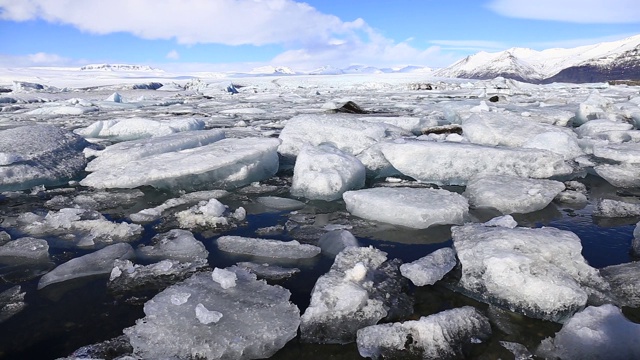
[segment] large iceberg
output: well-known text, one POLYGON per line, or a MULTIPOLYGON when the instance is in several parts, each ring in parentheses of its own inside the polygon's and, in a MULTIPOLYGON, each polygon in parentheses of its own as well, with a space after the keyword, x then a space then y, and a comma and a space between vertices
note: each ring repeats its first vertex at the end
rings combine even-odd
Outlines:
POLYGON ((144 304, 145 317, 137 321, 135 325, 124 330, 134 349, 133 355, 148 359, 167 359, 171 358, 186 359, 245 359, 266 358, 272 355, 296 335, 300 320, 299 309, 289 301, 290 292, 282 287, 269 285, 263 281, 258 281, 254 275, 240 268, 233 267, 226 270, 200 273, 166 289, 144 304))
POLYGON ((82 151, 89 144, 81 137, 52 125, 34 125, 32 126, 24 126, 0 131, 0 191, 25 190, 40 185, 51 186, 64 184, 78 176, 87 164, 82 151))
POLYGON ((310 304, 301 318, 300 332, 303 341, 318 343, 348 343, 355 340, 357 330, 375 324, 383 318, 404 315, 412 311, 411 301, 403 292, 406 280, 399 274, 397 261, 387 261, 386 253, 371 247, 347 247, 337 255, 329 272, 318 279, 312 291, 310 304))
POLYGON ((126 260, 135 258, 135 253, 131 245, 124 243, 119 243, 108 246, 89 254, 74 258, 60 265, 42 277, 37 285, 39 290, 51 284, 66 281, 77 278, 98 275, 104 275, 109 274, 112 270, 116 260, 126 260))
POLYGON ((348 115, 299 115, 287 121, 279 136, 282 142, 277 150, 285 157, 296 157, 305 144, 316 146, 325 143, 331 144, 344 152, 355 156, 367 148, 382 140, 399 137, 401 135, 410 135, 410 133, 386 123, 373 123, 348 115))
POLYGON ((179 118, 158 120, 136 117, 132 118, 120 118, 109 120, 101 120, 96 122, 85 128, 77 129, 75 133, 88 138, 108 138, 115 141, 122 141, 133 140, 158 136, 163 136, 183 131, 198 130, 204 129, 205 123, 199 119, 189 118, 183 119, 179 118))
POLYGON ((434 225, 451 224, 462 224, 468 212, 468 201, 459 194, 440 189, 400 188, 388 188, 380 187, 346 192, 342 195, 348 211, 353 215, 367 219, 377 221, 419 229, 427 228, 434 225))
POLYGON ((473 344, 478 344, 489 339, 492 333, 490 324, 488 319, 471 306, 447 310, 433 315, 422 317, 416 321, 409 321, 398 323, 375 325, 358 330, 357 335, 357 344, 360 355, 364 357, 376 359, 409 358, 414 359, 431 359, 435 360, 465 358, 470 355, 464 352, 470 349, 473 344))
POLYGON ((207 131, 197 131, 181 132, 174 134, 158 137, 123 142, 112 145, 101 151, 88 151, 86 155, 97 156, 86 166, 86 171, 91 172, 110 167, 117 166, 136 160, 147 157, 169 152, 174 152, 206 145, 213 143, 224 138, 224 132, 219 130, 209 130, 207 131))
POLYGON ((403 143, 386 143, 382 145, 382 152, 391 165, 402 173, 420 181, 439 184, 464 185, 473 177, 484 175, 509 175, 527 178, 540 178, 565 177, 570 175, 574 172, 574 168, 564 160, 563 156, 546 150, 534 149, 498 147, 459 143, 426 141, 408 141, 403 143))
POLYGON ((322 200, 331 201, 340 199, 345 191, 359 189, 364 186, 366 174, 364 165, 355 157, 331 146, 322 145, 317 147, 309 146, 302 147, 295 163, 291 189, 292 195, 314 200, 322 200))
POLYGON ((469 200, 470 205, 477 207, 490 207, 499 211, 504 214, 519 213, 527 213, 543 209, 550 204, 559 193, 565 189, 565 185, 559 181, 540 179, 528 179, 512 176, 494 176, 481 176, 471 179, 468 183, 464 194, 469 200))
POLYGON ((587 264, 581 253, 582 249, 581 241, 574 233, 549 227, 536 229, 520 228, 487 227, 482 225, 471 224, 451 228, 454 245, 462 270, 460 286, 481 300, 508 308, 512 311, 523 313, 528 316, 554 321, 564 320, 585 306, 590 295, 608 291, 608 284, 602 279, 597 270, 587 264))
POLYGON ((555 338, 548 338, 543 341, 537 351, 536 355, 549 359, 577 360, 590 359, 624 360, 640 358, 640 325, 632 322, 625 318, 620 309, 612 305, 606 304, 598 307, 591 306, 576 314, 564 324, 561 330, 556 334, 555 338))
POLYGON ((536 122, 524 117, 514 114, 505 115, 497 113, 479 113, 471 116, 462 123, 463 134, 472 143, 497 146, 498 145, 514 147, 521 147, 533 138, 539 135, 547 133, 563 133, 577 138, 570 129, 536 122))
POLYGON ((146 157, 116 166, 112 166, 101 168, 90 174, 81 181, 81 185, 99 188, 134 188, 139 186, 148 185, 159 188, 194 190, 218 188, 233 188, 249 184, 272 176, 277 172, 279 165, 278 155, 276 149, 280 143, 278 139, 268 138, 247 138, 241 139, 231 138, 218 141, 209 145, 146 157))

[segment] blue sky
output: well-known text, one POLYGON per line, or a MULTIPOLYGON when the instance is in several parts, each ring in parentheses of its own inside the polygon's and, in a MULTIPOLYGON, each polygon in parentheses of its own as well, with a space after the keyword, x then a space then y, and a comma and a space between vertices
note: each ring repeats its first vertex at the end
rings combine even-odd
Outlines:
POLYGON ((145 64, 171 70, 195 71, 244 70, 263 65, 289 66, 303 71, 326 65, 344 67, 353 64, 363 64, 381 67, 411 65, 442 67, 478 51, 498 51, 513 47, 527 47, 540 50, 552 47, 571 47, 621 39, 640 33, 640 7, 635 0, 379 0, 309 0, 305 2, 285 0, 0 0, 0 66, 77 66, 92 63, 126 63, 145 64))

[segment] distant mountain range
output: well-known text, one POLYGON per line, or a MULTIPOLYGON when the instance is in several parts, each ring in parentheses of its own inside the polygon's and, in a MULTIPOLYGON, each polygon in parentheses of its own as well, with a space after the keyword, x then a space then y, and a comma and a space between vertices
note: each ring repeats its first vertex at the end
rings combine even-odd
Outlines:
POLYGON ((132 71, 136 72, 140 71, 149 72, 163 72, 163 70, 144 65, 117 64, 92 64, 86 65, 80 68, 81 71, 132 71))
MULTIPOLYGON (((640 80, 640 34, 622 40, 572 48, 556 48, 539 51, 526 48, 512 48, 504 51, 491 53, 481 52, 469 56, 447 67, 435 70, 427 67, 417 66, 408 66, 400 68, 379 68, 363 65, 354 65, 344 68, 326 66, 310 71, 297 71, 285 66, 266 66, 255 68, 248 72, 239 72, 219 73, 220 76, 270 76, 315 75, 371 74, 394 73, 429 73, 435 77, 479 79, 492 79, 496 77, 503 77, 533 83, 569 82, 578 83, 620 80, 640 80)), ((94 64, 81 67, 81 71, 159 72, 164 71, 144 65, 109 64, 94 64)))
POLYGON ((482 52, 469 56, 445 68, 439 69, 433 72, 433 76, 478 79, 491 79, 499 76, 532 83, 571 82, 577 83, 610 81, 615 80, 640 80, 640 34, 619 41, 605 42, 593 45, 564 49, 557 48, 540 51, 524 48, 512 48, 504 51, 492 53, 482 52))

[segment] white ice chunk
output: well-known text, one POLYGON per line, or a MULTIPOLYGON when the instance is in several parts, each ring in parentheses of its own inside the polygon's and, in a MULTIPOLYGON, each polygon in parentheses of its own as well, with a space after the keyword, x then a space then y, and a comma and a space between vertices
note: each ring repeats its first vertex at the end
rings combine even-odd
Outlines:
POLYGON ((465 358, 471 355, 465 352, 472 345, 489 339, 492 333, 490 324, 488 319, 471 306, 467 306, 444 311, 428 316, 422 317, 416 321, 408 321, 400 323, 393 323, 370 326, 357 331, 357 342, 358 350, 361 356, 374 359, 387 358, 401 358, 405 356, 409 358, 431 359, 435 360, 441 359, 465 358))
POLYGON ((291 191, 292 195, 314 200, 320 200, 331 201, 340 199, 345 191, 359 189, 364 186, 366 174, 364 165, 358 159, 331 146, 303 146, 296 160, 292 182, 291 191))
POLYGON ((365 116, 358 119, 376 123, 386 123, 413 133, 416 134, 420 134, 423 128, 434 124, 431 119, 424 117, 396 116, 379 116, 373 117, 369 116, 365 116))
POLYGON ((296 336, 300 320, 298 308, 289 301, 290 292, 282 287, 269 285, 263 281, 257 281, 255 276, 242 269, 233 267, 227 270, 237 276, 236 286, 230 291, 221 288, 220 284, 212 280, 211 273, 199 273, 182 282, 166 289, 144 304, 145 317, 137 321, 134 326, 124 330, 137 356, 147 359, 245 359, 268 358, 296 336), (177 306, 171 302, 172 296, 181 293, 190 293, 187 303, 177 306), (198 316, 197 304, 201 304, 200 316, 198 316))
POLYGON ((555 321, 559 321, 568 317, 585 306, 590 291, 608 291, 608 285, 600 276, 597 270, 589 266, 581 254, 582 248, 581 241, 574 233, 553 228, 542 228, 538 229, 520 228, 488 227, 481 225, 466 225, 452 228, 453 241, 462 269, 460 285, 465 289, 484 301, 506 307, 513 311, 520 312, 528 316, 555 321))
POLYGON ((573 159, 577 157, 585 155, 585 153, 579 145, 575 134, 571 134, 564 132, 555 131, 553 132, 547 132, 538 134, 527 139, 522 145, 525 148, 530 148, 546 150, 562 155, 566 159, 573 159))
POLYGON ((384 139, 397 137, 401 134, 408 135, 407 133, 391 125, 383 123, 373 123, 359 119, 355 116, 330 114, 332 115, 300 115, 288 120, 280 135, 282 143, 277 150, 285 157, 296 157, 304 145, 317 146, 324 143, 328 143, 348 154, 357 155, 367 148, 384 139))
POLYGON ((560 331, 556 334, 555 338, 548 338, 543 341, 537 351, 537 355, 546 358, 558 358, 570 360, 596 359, 619 360, 636 359, 640 358, 640 325, 632 322, 625 318, 620 309, 609 304, 596 307, 590 306, 575 315, 565 323, 560 331))
POLYGON ((108 246, 95 252, 72 259, 60 265, 42 277, 37 285, 39 290, 51 284, 66 281, 77 278, 98 275, 105 275, 110 274, 114 266, 114 262, 117 260, 131 259, 135 257, 135 253, 131 245, 124 243, 119 243, 108 246))
POLYGON ((15 262, 15 261, 26 262, 34 262, 49 261, 49 246, 46 240, 38 239, 30 237, 23 237, 10 241, 5 244, 0 246, 0 263, 15 262))
POLYGON ((598 199, 593 213, 594 216, 613 218, 616 217, 629 217, 640 216, 640 202, 630 202, 618 200, 610 199, 598 199))
POLYGON ((414 285, 419 286, 432 285, 443 278, 444 276, 454 268, 457 263, 455 252, 452 248, 447 247, 435 251, 426 256, 419 259, 413 262, 400 265, 400 270, 403 276, 411 280, 414 285))
POLYGON ((468 183, 464 194, 469 200, 470 205, 477 207, 490 207, 496 209, 504 214, 519 213, 527 213, 543 209, 550 204, 559 193, 565 189, 565 185, 558 181, 538 179, 529 179, 504 175, 502 176, 481 176, 471 179, 468 183))
POLYGON ((594 167, 594 171, 601 177, 614 186, 625 188, 633 188, 640 187, 640 163, 632 163, 630 164, 620 164, 622 165, 604 164, 598 165, 594 167))
POLYGON ((211 190, 209 191, 201 191, 184 194, 178 198, 173 198, 166 201, 160 205, 153 208, 144 209, 129 216, 132 221, 139 222, 150 222, 159 219, 162 215, 164 211, 178 206, 201 202, 202 201, 207 201, 213 198, 218 199, 228 195, 228 192, 224 190, 211 190))
POLYGON ((329 272, 318 279, 312 291, 310 305, 302 316, 300 330, 303 341, 318 343, 346 343, 354 341, 358 329, 375 324, 390 313, 403 313, 412 311, 408 298, 402 291, 403 282, 398 270, 396 262, 386 262, 386 253, 371 247, 348 247, 338 254, 329 272))
POLYGON ((440 184, 463 185, 473 177, 481 175, 509 175, 530 178, 545 178, 566 176, 572 174, 574 170, 564 159, 561 155, 544 150, 534 149, 492 147, 472 144, 446 142, 442 143, 429 141, 415 141, 403 143, 385 143, 382 147, 383 154, 395 168, 404 174, 420 181, 440 184))
POLYGON ((132 161, 151 156, 193 148, 210 144, 220 140, 224 138, 224 132, 219 130, 210 130, 206 131, 191 131, 178 133, 164 136, 123 142, 108 146, 105 150, 92 153, 98 157, 88 163, 86 171, 91 172, 106 168, 122 165, 132 161))
POLYGON ((271 138, 245 138, 243 139, 224 139, 211 144, 200 147, 146 157, 117 166, 96 170, 81 181, 81 185, 102 188, 133 188, 144 185, 148 185, 160 188, 191 190, 207 188, 232 188, 241 186, 270 177, 277 172, 279 165, 278 155, 276 149, 280 140, 271 138))
POLYGON ((178 229, 173 229, 165 233, 154 236, 151 241, 152 245, 145 245, 137 248, 136 252, 141 258, 152 259, 170 259, 186 261, 200 259, 207 259, 209 253, 202 242, 196 240, 192 233, 189 231, 178 229))
POLYGON ((32 213, 25 213, 20 215, 17 220, 18 224, 23 231, 34 236, 59 236, 71 241, 75 241, 76 245, 82 247, 92 247, 100 243, 108 244, 114 242, 131 241, 138 238, 143 230, 142 226, 135 224, 131 224, 124 222, 118 223, 110 221, 97 211, 87 210, 76 208, 64 208, 57 212, 51 210, 44 216, 39 215, 32 213))
POLYGON ((506 215, 502 216, 496 217, 482 224, 485 226, 494 227, 501 227, 510 228, 512 229, 517 227, 518 225, 517 221, 510 215, 506 215))
POLYGON ((181 228, 213 227, 220 225, 226 225, 229 221, 224 217, 224 213, 228 210, 226 206, 216 199, 211 199, 207 201, 203 201, 196 205, 186 210, 176 213, 176 218, 181 228))
MULTIPOLYGON (((198 271, 208 267, 207 259, 196 259, 192 261, 164 260, 152 264, 146 265, 133 264, 130 260, 116 260, 109 279, 108 286, 111 291, 115 293, 127 293, 139 289, 147 290, 152 289, 163 289, 169 284, 173 284, 186 278, 198 271)), ((188 293, 181 297, 177 297, 173 300, 174 304, 179 305, 187 301, 189 295, 188 293)))
POLYGON ((263 197, 259 197, 255 200, 259 203, 269 208, 281 211, 288 211, 297 210, 301 209, 305 207, 305 203, 294 199, 272 196, 265 196, 263 197))
POLYGON ((228 289, 236 286, 237 277, 235 272, 225 269, 215 268, 212 273, 212 279, 221 286, 222 289, 228 289))
POLYGON ((0 292, 0 324, 23 310, 27 305, 27 304, 24 300, 26 293, 22 291, 21 285, 17 285, 0 292))
POLYGON ((89 144, 81 137, 52 125, 34 125, 32 126, 24 126, 0 131, 0 191, 25 190, 40 185, 50 186, 64 184, 78 175, 85 168, 86 162, 82 151, 89 144))
POLYGON ((202 303, 198 303, 195 309, 196 317, 200 323, 207 325, 213 323, 218 323, 223 316, 222 313, 212 310, 208 310, 202 303))
POLYGON ((321 252, 320 248, 316 246, 307 244, 301 244, 295 240, 284 242, 286 241, 273 240, 257 238, 252 238, 237 236, 222 236, 216 240, 219 249, 223 251, 238 254, 275 258, 290 259, 296 259, 311 258, 317 255, 321 252))
POLYGON ((322 235, 318 241, 318 245, 322 250, 323 254, 326 254, 330 256, 335 256, 345 248, 351 246, 355 247, 360 246, 358 241, 352 233, 346 230, 334 230, 326 233, 322 235))
POLYGON ((593 155, 602 158, 625 163, 637 164, 636 166, 640 167, 640 143, 624 143, 620 144, 595 144, 593 148, 593 155))
POLYGON ((621 131, 630 130, 633 128, 633 124, 612 121, 602 119, 604 120, 593 120, 586 123, 575 129, 575 132, 581 137, 589 137, 594 138, 601 134, 611 131, 621 131))
POLYGON ((123 98, 122 97, 118 92, 115 92, 105 99, 105 101, 110 102, 121 103, 123 102, 123 98))
POLYGON ((134 118, 121 118, 109 120, 100 120, 85 128, 75 130, 76 133, 87 138, 108 138, 117 141, 122 141, 133 140, 158 136, 163 136, 183 131, 200 130, 204 129, 205 124, 202 120, 193 118, 177 118, 161 120, 136 117, 134 118))
POLYGON ((451 224, 462 224, 468 212, 468 201, 459 194, 440 189, 398 188, 386 188, 380 187, 376 188, 344 192, 343 197, 348 211, 353 215, 370 220, 379 221, 419 229, 427 228, 434 225, 451 224))
POLYGON ((536 136, 547 133, 557 133, 575 136, 572 131, 568 129, 546 124, 542 124, 514 114, 505 115, 493 113, 475 114, 463 121, 462 126, 464 135, 470 142, 485 145, 498 145, 516 147, 522 146, 536 136))
POLYGON ((604 279, 608 281, 611 287, 611 289, 617 300, 621 302, 618 304, 635 308, 640 307, 640 262, 633 262, 610 266, 600 269, 600 272, 604 279))
POLYGON ((579 104, 579 107, 576 113, 573 121, 574 125, 581 125, 597 119, 602 119, 607 118, 606 112, 612 103, 611 100, 604 97, 594 90, 585 101, 579 104))
POLYGON ((49 106, 44 106, 27 112, 28 115, 48 116, 53 115, 80 115, 88 113, 97 111, 99 109, 96 107, 76 106, 72 106, 62 105, 53 104, 49 106))

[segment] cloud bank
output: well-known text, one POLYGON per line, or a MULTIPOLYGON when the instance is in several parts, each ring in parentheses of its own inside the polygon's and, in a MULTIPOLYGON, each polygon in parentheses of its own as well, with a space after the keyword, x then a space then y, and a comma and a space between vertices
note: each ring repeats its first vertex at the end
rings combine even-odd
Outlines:
POLYGON ((500 15, 517 18, 539 20, 548 20, 590 24, 640 23, 640 5, 637 0, 538 0, 534 1, 512 0, 493 0, 488 3, 487 7, 500 15))

